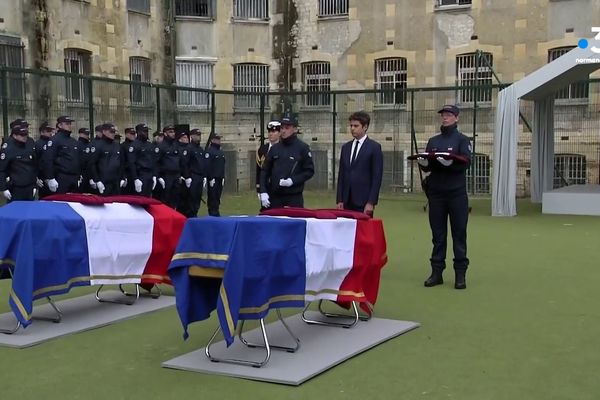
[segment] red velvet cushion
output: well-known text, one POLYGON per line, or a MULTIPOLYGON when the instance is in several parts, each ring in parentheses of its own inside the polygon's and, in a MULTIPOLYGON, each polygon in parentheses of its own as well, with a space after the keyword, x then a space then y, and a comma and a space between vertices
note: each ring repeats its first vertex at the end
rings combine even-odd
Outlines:
POLYGON ((336 219, 336 215, 328 211, 320 210, 314 210, 302 208, 292 207, 286 207, 282 208, 267 209, 261 212, 261 215, 276 216, 298 217, 303 218, 333 219, 336 219))

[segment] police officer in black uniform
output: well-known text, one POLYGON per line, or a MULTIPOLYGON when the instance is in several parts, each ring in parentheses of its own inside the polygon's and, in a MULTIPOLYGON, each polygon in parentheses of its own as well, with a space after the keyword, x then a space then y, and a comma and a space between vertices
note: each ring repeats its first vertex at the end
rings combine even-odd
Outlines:
POLYGON ((285 206, 304 207, 303 196, 304 183, 314 175, 314 164, 309 146, 298 138, 298 122, 293 115, 287 114, 281 118, 281 140, 272 147, 267 156, 261 172, 260 189, 260 199, 263 207, 280 208, 285 206))
POLYGON ((211 139, 209 147, 206 149, 205 156, 207 176, 207 182, 208 186, 207 191, 207 202, 208 214, 211 216, 220 216, 219 206, 224 183, 225 169, 225 162, 226 162, 224 153, 221 149, 221 135, 213 135, 211 139))
POLYGON ((79 144, 80 155, 82 164, 82 173, 79 186, 79 193, 91 193, 92 189, 89 182, 91 178, 91 176, 88 168, 90 156, 90 132, 88 128, 80 128, 78 131, 79 136, 78 140, 79 144))
POLYGON ((188 217, 197 217, 202 197, 203 189, 206 185, 206 170, 205 153, 200 143, 201 137, 201 133, 199 129, 192 129, 190 132, 190 143, 187 147, 187 152, 184 163, 186 167, 184 171, 185 185, 189 190, 190 199, 189 197, 190 204, 188 217))
MULTIPOLYGON (((134 128, 130 127, 124 129, 125 136, 125 140, 120 144, 121 148, 121 153, 127 156, 128 149, 130 148, 136 137, 136 132, 134 128)), ((122 194, 130 195, 135 194, 134 182, 130 179, 127 179, 127 183, 125 187, 121 191, 122 194)), ((126 162, 125 169, 126 175, 128 178, 131 176, 130 171, 128 171, 129 166, 126 162)))
MULTIPOLYGON (((279 142, 281 133, 280 132, 281 125, 279 121, 270 121, 267 125, 268 141, 266 142, 257 149, 256 156, 256 161, 257 165, 256 170, 256 190, 258 195, 259 203, 261 202, 260 197, 260 177, 262 168, 267 155, 271 148, 274 144, 279 142)), ((261 205, 260 211, 262 211, 266 208, 261 205)), ((268 182, 267 188, 270 186, 268 182)))
POLYGON ((175 139, 175 130, 173 126, 170 125, 163 127, 164 139, 158 146, 159 151, 158 156, 158 163, 159 175, 158 182, 161 187, 163 192, 161 200, 171 208, 176 209, 178 202, 179 186, 179 182, 181 175, 180 147, 178 143, 175 139))
POLYGON ((68 116, 60 116, 57 120, 57 124, 58 130, 52 139, 47 142, 45 151, 42 158, 42 165, 44 169, 46 177, 46 184, 50 191, 58 193, 77 192, 78 188, 78 184, 82 173, 83 167, 81 160, 78 141, 71 137, 73 119, 68 116))
POLYGON ((128 169, 128 173, 129 181, 133 183, 134 189, 134 194, 151 197, 152 191, 157 184, 157 176, 158 172, 157 165, 156 152, 158 148, 148 140, 149 127, 145 123, 141 123, 135 126, 136 138, 125 151, 128 169))
POLYGON ((34 143, 28 136, 28 128, 20 125, 14 125, 11 131, 11 137, 6 140, 1 146, 0 155, 0 192, 7 202, 18 200, 34 200, 36 193, 36 183, 38 172, 38 164, 35 151, 34 143))
POLYGON ((447 225, 449 217, 453 242, 455 281, 455 289, 466 289, 466 281, 465 276, 469 261, 467 257, 467 239, 468 199, 466 187, 466 170, 470 167, 471 157, 471 147, 469 138, 461 133, 457 127, 459 108, 454 105, 446 105, 437 112, 441 115, 441 133, 429 139, 426 148, 426 152, 443 152, 458 156, 465 162, 452 158, 437 157, 434 161, 426 158, 417 158, 418 164, 423 171, 430 172, 425 186, 429 205, 429 221, 432 233, 433 250, 430 261, 432 270, 431 274, 423 284, 427 287, 432 287, 443 283, 442 273, 445 268, 445 263, 447 244, 447 225))
POLYGON ((189 136, 187 132, 176 132, 176 138, 179 148, 181 177, 177 185, 178 191, 179 193, 177 201, 177 211, 188 217, 192 216, 191 195, 190 189, 191 187, 191 180, 189 168, 189 157, 188 148, 190 141, 189 136))
MULTIPOLYGON (((94 150, 99 147, 99 146, 102 141, 103 136, 102 131, 104 124, 95 126, 94 131, 94 137, 90 142, 88 146, 91 154, 91 149, 94 148, 94 150)), ((88 181, 91 189, 90 193, 98 194, 96 183, 92 178, 91 175, 90 157, 88 157, 88 161, 84 168, 87 172, 90 177, 88 181)))
POLYGON ((120 193, 120 188, 125 187, 125 177, 124 172, 125 160, 119 144, 114 139, 116 132, 116 127, 109 123, 104 125, 102 129, 103 133, 102 141, 98 143, 98 147, 90 147, 90 170, 92 178, 96 184, 99 193, 104 196, 117 195, 120 193))
MULTIPOLYGON (((43 154, 47 148, 47 144, 49 140, 53 137, 56 129, 47 122, 43 122, 39 128, 40 137, 34 144, 36 155, 36 161, 37 159, 39 164, 43 157, 43 154)), ((47 179, 45 172, 40 164, 37 185, 39 189, 39 199, 44 197, 51 194, 51 193, 47 187, 43 182, 47 179)))

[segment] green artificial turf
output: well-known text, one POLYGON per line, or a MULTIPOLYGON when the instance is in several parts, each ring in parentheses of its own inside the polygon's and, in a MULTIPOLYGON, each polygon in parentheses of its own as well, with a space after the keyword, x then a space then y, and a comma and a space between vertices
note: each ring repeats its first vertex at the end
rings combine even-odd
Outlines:
MULTIPOLYGON (((292 387, 161 368, 161 362, 204 346, 216 325, 216 318, 192 324, 188 341, 183 342, 181 326, 174 308, 146 315, 95 330, 64 337, 27 349, 0 348, 0 399, 278 399, 545 399, 597 399, 600 395, 600 352, 597 345, 600 328, 600 316, 597 285, 600 279, 598 252, 600 240, 600 218, 590 217, 541 215, 540 207, 521 200, 518 205, 519 216, 512 218, 491 218, 489 200, 473 200, 468 233, 470 268, 467 277, 468 290, 453 290, 451 241, 449 245, 449 265, 443 286, 424 288, 423 283, 429 272, 430 234, 423 197, 398 195, 384 198, 376 210, 377 216, 384 219, 389 259, 383 274, 376 311, 377 317, 419 321, 423 326, 356 357, 297 387, 292 387)), ((258 204, 255 193, 223 198, 223 214, 255 213, 258 204)), ((307 194, 306 207, 331 207, 334 203, 330 194, 307 194)), ((7 312, 8 281, 0 282, 0 312, 7 312)), ((90 288, 71 291, 70 296, 89 292, 90 288)))

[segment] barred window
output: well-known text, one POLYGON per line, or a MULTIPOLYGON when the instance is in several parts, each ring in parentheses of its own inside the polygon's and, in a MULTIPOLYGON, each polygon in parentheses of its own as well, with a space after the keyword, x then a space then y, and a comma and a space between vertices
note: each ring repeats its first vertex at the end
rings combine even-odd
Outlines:
POLYGON ((308 62, 302 64, 302 68, 304 91, 310 92, 304 96, 304 105, 310 107, 329 106, 331 101, 330 90, 330 62, 308 62))
MULTIPOLYGON (((91 72, 91 52, 80 49, 65 49, 64 54, 64 70, 68 73, 83 75, 89 75, 91 72)), ((72 102, 83 102, 87 100, 86 82, 85 79, 77 77, 65 77, 66 89, 66 100, 72 102)))
POLYGON ((469 0, 436 0, 436 7, 443 7, 447 6, 449 7, 454 6, 471 5, 473 1, 469 0))
POLYGON ((476 53, 467 53, 456 56, 456 70, 457 86, 467 87, 471 86, 474 88, 461 89, 459 99, 461 104, 473 104, 476 98, 478 103, 490 103, 492 98, 492 75, 493 57, 491 53, 481 52, 478 58, 476 53))
POLYGON ((134 11, 147 14, 150 14, 150 0, 127 0, 127 7, 128 11, 134 11))
MULTIPOLYGON (((213 89, 213 72, 214 64, 205 62, 190 62, 178 61, 176 67, 176 81, 178 86, 182 86, 194 88, 198 88, 213 89)), ((207 92, 202 92, 177 90, 177 106, 187 108, 210 108, 210 94, 207 92)))
MULTIPOLYGON (((234 108, 245 109, 255 109, 260 107, 260 100, 261 96, 258 94, 243 94, 243 92, 262 93, 267 93, 269 89, 269 66, 264 64, 250 63, 234 64, 233 90, 235 91, 234 98, 234 108)), ((265 107, 268 101, 265 100, 265 107)))
POLYGON ((214 5, 215 5, 214 0, 175 0, 175 12, 176 16, 185 16, 200 17, 213 18, 215 14, 214 5))
POLYGON ((466 171, 467 189, 469 193, 480 194, 490 194, 490 180, 491 164, 489 155, 476 153, 472 155, 472 166, 466 171), (473 172, 474 174, 474 180, 473 177, 473 172))
POLYGON ((554 159, 554 166, 553 187, 557 188, 569 185, 580 184, 587 184, 587 178, 586 159, 585 155, 575 154, 555 154, 554 159))
MULTIPOLYGON (((23 68, 24 66, 23 45, 20 38, 16 37, 0 35, 0 66, 19 68, 23 68)), ((7 71, 7 94, 10 101, 19 101, 24 99, 25 95, 25 75, 20 72, 7 71)))
MULTIPOLYGON (((557 92, 555 98, 559 100, 587 99, 589 95, 589 83, 585 82, 577 82, 571 84, 557 92)), ((548 63, 556 59, 565 54, 574 48, 576 46, 567 46, 565 47, 555 48, 548 50, 548 63)))
POLYGON ((151 83, 151 67, 150 60, 142 57, 129 57, 130 79, 130 96, 131 104, 141 106, 150 105, 152 96, 151 89, 149 86, 141 85, 136 83, 151 83))
POLYGON ((349 0, 319 0, 319 17, 348 16, 349 0))
POLYGON ((248 20, 269 20, 268 7, 268 0, 234 0, 234 8, 233 15, 235 19, 248 20))
POLYGON ((381 91, 377 93, 377 103, 381 105, 406 105, 407 95, 406 91, 407 85, 407 62, 406 58, 384 58, 375 60, 375 89, 381 91))

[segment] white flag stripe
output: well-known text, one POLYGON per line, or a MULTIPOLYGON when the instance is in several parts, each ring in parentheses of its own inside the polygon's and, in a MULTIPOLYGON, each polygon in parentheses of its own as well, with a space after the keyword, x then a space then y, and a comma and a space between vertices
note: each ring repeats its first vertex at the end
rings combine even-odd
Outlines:
POLYGON ((337 299, 337 294, 327 293, 321 291, 335 291, 339 289, 344 279, 352 268, 354 253, 356 229, 356 220, 346 218, 326 219, 304 218, 307 224, 306 229, 305 249, 306 261, 306 292, 317 292, 317 295, 306 295, 306 300, 325 299, 333 300, 337 299))
POLYGON ((70 202, 68 203, 84 220, 88 245, 90 276, 103 276, 114 277, 114 279, 95 279, 90 281, 91 285, 106 284, 139 283, 152 249, 152 241, 154 218, 141 207, 118 203, 111 203, 100 206, 85 205, 70 202))

